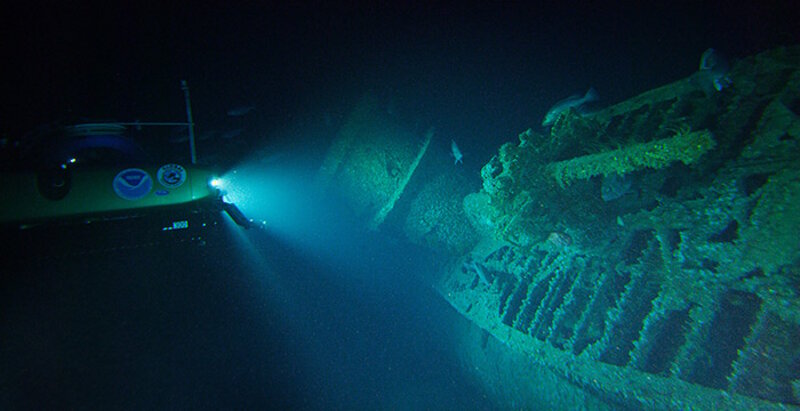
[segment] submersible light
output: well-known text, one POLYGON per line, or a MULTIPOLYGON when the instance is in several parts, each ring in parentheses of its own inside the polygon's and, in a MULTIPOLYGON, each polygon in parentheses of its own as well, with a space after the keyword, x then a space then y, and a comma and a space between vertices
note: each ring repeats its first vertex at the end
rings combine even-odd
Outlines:
MULTIPOLYGON (((229 200, 226 188, 225 180, 220 177, 213 177, 208 180, 208 185, 218 191, 218 195, 222 206, 222 210, 231 217, 232 220, 238 225, 246 229, 253 227, 255 223, 252 219, 247 218, 241 210, 229 200)), ((265 226, 265 223, 261 223, 261 226, 265 226)))

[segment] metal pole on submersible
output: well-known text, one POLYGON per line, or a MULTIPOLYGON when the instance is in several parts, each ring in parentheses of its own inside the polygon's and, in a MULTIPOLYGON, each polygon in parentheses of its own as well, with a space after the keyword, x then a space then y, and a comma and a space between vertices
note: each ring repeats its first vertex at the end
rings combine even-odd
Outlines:
POLYGON ((181 87, 184 93, 187 117, 188 130, 190 147, 191 161, 192 164, 196 164, 196 151, 194 131, 194 126, 191 107, 189 89, 186 80, 181 80, 181 87))

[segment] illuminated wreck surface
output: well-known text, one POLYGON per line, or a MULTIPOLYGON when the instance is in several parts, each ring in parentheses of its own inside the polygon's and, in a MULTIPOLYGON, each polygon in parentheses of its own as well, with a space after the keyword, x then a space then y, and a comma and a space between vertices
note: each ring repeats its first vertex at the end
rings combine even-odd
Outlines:
POLYGON ((733 85, 718 92, 704 87, 696 74, 585 116, 567 110, 548 131, 527 130, 501 148, 481 170, 482 188, 475 193, 442 153, 428 148, 434 129, 413 139, 365 97, 348 119, 319 172, 320 181, 351 200, 351 205, 373 229, 401 231, 408 239, 441 253, 447 262, 434 268, 436 290, 477 328, 463 331, 460 356, 468 369, 484 382, 498 404, 523 409, 546 403, 554 409, 795 409, 800 403, 800 93, 800 47, 774 49, 736 62, 729 74, 733 85), (613 196, 600 193, 615 182, 618 187, 613 196))

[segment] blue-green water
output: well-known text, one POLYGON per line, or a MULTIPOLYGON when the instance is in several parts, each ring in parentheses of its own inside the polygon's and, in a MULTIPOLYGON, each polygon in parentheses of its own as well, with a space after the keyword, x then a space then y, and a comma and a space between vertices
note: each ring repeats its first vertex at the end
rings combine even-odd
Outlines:
POLYGON ((309 261, 261 232, 250 232, 247 239, 263 258, 255 258, 236 245, 232 232, 222 232, 202 246, 195 244, 172 244, 51 259, 25 260, 4 271, 0 360, 2 364, 0 402, 11 408, 114 408, 137 409, 179 408, 314 409, 422 409, 491 408, 476 384, 461 371, 449 349, 452 343, 448 333, 453 322, 464 321, 414 272, 421 267, 396 256, 419 251, 400 248, 382 251, 375 247, 359 250, 357 255, 383 262, 366 271, 329 267, 309 261))
MULTIPOLYGON (((183 121, 185 114, 180 79, 191 87, 200 162, 226 171, 252 168, 245 185, 265 196, 241 207, 255 217, 269 219, 271 210, 282 209, 266 231, 243 231, 223 219, 201 242, 163 241, 131 234, 126 247, 109 250, 102 246, 107 236, 120 237, 113 224, 94 231, 89 239, 45 233, 25 248, 10 247, 11 235, 0 239, 0 409, 164 409, 496 409, 525 403, 512 387, 479 378, 458 352, 459 338, 471 325, 431 288, 447 258, 405 241, 402 217, 412 208, 405 197, 377 234, 357 227, 370 216, 349 214, 333 197, 312 197, 304 191, 356 102, 366 93, 375 96, 382 115, 417 137, 436 129, 427 159, 438 159, 420 167, 420 179, 409 184, 414 196, 436 167, 454 172, 459 190, 480 191, 480 171, 506 142, 516 142, 520 131, 539 126, 547 110, 559 99, 595 87, 600 96, 593 109, 603 108, 695 73, 704 50, 713 47, 734 62, 760 51, 797 42, 797 8, 790 2, 646 6, 606 10, 571 3, 548 7, 501 4, 470 6, 388 4, 383 7, 330 8, 304 4, 236 6, 172 3, 149 10, 142 8, 41 5, 9 6, 1 30, 0 54, 7 62, 0 92, 0 167, 49 152, 29 150, 33 129, 89 121, 183 121), (269 190, 272 176, 258 170, 278 170, 298 157, 303 171, 269 190), (447 152, 456 140, 464 159, 455 169, 447 152)), ((156 157, 188 162, 187 135, 179 128, 139 143, 156 157)), ((618 182, 604 204, 638 195, 642 180, 618 182)), ((628 138, 614 135, 573 155, 602 150, 628 138)), ((598 325, 586 333, 599 336, 611 300, 598 302, 598 325)), ((742 190, 750 196, 768 177, 757 174, 742 190)), ((681 191, 681 178, 668 179, 669 198, 681 191)), ((709 386, 718 388, 728 382, 720 371, 709 386)), ((548 213, 565 216, 572 203, 548 213)), ((654 354, 657 370, 669 364, 654 354)), ((486 370, 499 368, 487 354, 486 370)), ((797 101, 784 102, 797 115, 797 101)), ((736 331, 737 340, 745 339, 746 330, 736 331)), ((721 356, 737 353, 732 345, 721 356)), ((494 347, 485 334, 484 347, 494 347)))

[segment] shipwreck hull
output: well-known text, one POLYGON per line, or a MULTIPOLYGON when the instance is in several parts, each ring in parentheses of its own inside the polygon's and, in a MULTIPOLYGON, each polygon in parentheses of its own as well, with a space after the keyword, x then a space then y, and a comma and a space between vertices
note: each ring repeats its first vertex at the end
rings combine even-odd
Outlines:
POLYGON ((775 49, 737 62, 730 73, 733 85, 719 92, 705 88, 696 74, 583 117, 567 110, 547 132, 525 131, 513 142, 502 145, 481 171, 480 191, 446 158, 431 131, 423 135, 407 133, 366 98, 356 107, 320 170, 320 182, 351 200, 352 207, 369 228, 402 232, 409 241, 431 248, 448 262, 436 270, 435 287, 454 308, 482 331, 465 331, 460 345, 465 368, 477 375, 505 408, 593 409, 740 410, 800 409, 800 47, 775 49))
POLYGON ((710 312, 692 308, 664 309, 663 281, 649 271, 634 266, 607 271, 583 254, 560 253, 533 257, 515 253, 510 247, 498 250, 482 263, 494 281, 488 286, 477 280, 476 273, 460 265, 454 267, 442 281, 440 293, 462 314, 511 349, 526 354, 531 361, 544 366, 583 389, 611 403, 638 409, 782 409, 793 401, 785 379, 781 388, 779 377, 791 371, 791 357, 772 356, 764 363, 764 350, 788 355, 797 341, 797 325, 784 320, 766 308, 756 295, 738 291, 720 290, 709 302, 710 312), (517 278, 513 274, 519 266, 527 266, 534 275, 517 278), (786 400, 776 402, 772 396, 786 400))
POLYGON ((679 410, 691 409, 796 409, 800 402, 800 105, 800 48, 774 50, 739 62, 733 69, 734 89, 710 96, 694 86, 691 77, 638 96, 587 118, 569 112, 558 120, 549 134, 521 133, 518 143, 505 144, 483 170, 483 189, 464 198, 466 217, 484 238, 472 252, 459 256, 445 271, 437 288, 453 307, 506 346, 617 408, 679 410), (632 178, 637 192, 608 202, 600 198, 600 187, 611 173, 632 178))

